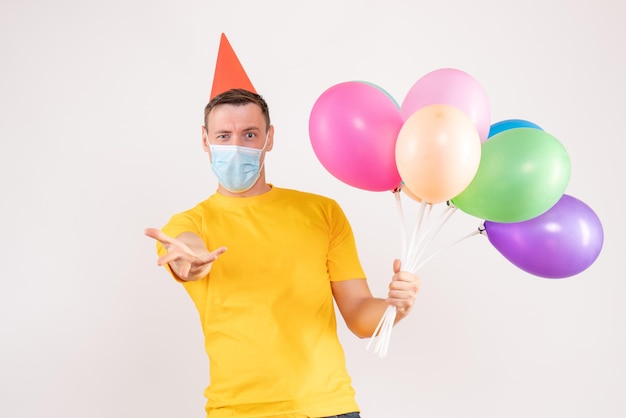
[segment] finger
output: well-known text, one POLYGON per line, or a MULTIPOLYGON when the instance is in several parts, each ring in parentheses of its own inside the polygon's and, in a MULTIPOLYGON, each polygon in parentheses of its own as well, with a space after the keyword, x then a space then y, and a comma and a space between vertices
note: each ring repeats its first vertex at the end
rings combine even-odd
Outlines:
POLYGON ((151 237, 157 233, 157 231, 160 231, 156 228, 145 228, 144 230, 144 234, 151 237))
POLYGON ((178 247, 186 253, 195 256, 195 253, 182 241, 176 238, 174 238, 164 233, 160 230, 153 228, 149 228, 145 230, 145 234, 157 240, 169 251, 170 251, 172 247, 178 247))
POLYGON ((397 289, 389 290, 387 297, 390 299, 396 300, 400 300, 413 299, 417 296, 418 292, 418 289, 412 288, 408 289, 397 289))
POLYGON ((203 256, 199 257, 198 256, 197 263, 200 264, 207 264, 215 261, 218 257, 219 256, 224 253, 227 249, 226 247, 221 247, 203 256))
POLYGON ((146 228, 143 233, 147 236, 157 240, 164 244, 171 244, 173 239, 164 233, 160 230, 156 228, 146 228))
POLYGON ((396 308, 397 312, 402 313, 406 312, 408 309, 408 307, 400 306, 396 306, 396 308))
POLYGON ((175 261, 183 261, 184 257, 177 251, 172 251, 174 252, 169 252, 160 257, 157 261, 157 265, 162 266, 168 263, 175 261))
POLYGON ((390 293, 393 292, 408 292, 413 290, 417 286, 414 286, 407 282, 398 282, 396 281, 389 284, 388 288, 390 293))
POLYGON ((396 273, 400 272, 401 265, 401 261, 399 259, 395 259, 393 263, 393 272, 396 273))
POLYGON ((191 264, 187 262, 188 263, 183 263, 183 264, 180 268, 178 275, 181 279, 186 280, 192 267, 191 264))
POLYGON ((211 252, 211 254, 214 254, 216 258, 220 255, 227 251, 227 247, 219 247, 219 248, 211 252))
POLYGON ((396 274, 393 279, 388 286, 389 290, 389 297, 392 298, 402 299, 403 298, 414 298, 418 294, 420 289, 419 282, 417 276, 412 275, 404 276, 401 274, 396 274), (402 279, 407 276, 407 281, 402 279))
POLYGON ((410 286, 402 288, 390 288, 388 295, 388 299, 401 300, 407 300, 415 299, 419 293, 420 289, 416 286, 410 286))
POLYGON ((419 284, 419 276, 413 274, 408 272, 401 271, 397 273, 392 277, 392 283, 397 282, 402 283, 406 283, 419 284))
POLYGON ((388 298, 387 301, 388 304, 394 306, 398 312, 406 312, 411 309, 411 308, 413 304, 414 300, 410 299, 404 299, 388 298))

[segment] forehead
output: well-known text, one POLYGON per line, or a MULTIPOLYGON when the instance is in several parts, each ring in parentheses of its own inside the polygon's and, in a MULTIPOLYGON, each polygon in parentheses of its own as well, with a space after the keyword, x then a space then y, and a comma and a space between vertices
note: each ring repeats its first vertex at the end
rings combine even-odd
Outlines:
POLYGON ((265 128, 265 119, 260 107, 253 103, 248 103, 243 105, 225 104, 219 105, 212 109, 208 116, 207 127, 210 130, 234 130, 243 127, 256 127, 260 129, 265 128))

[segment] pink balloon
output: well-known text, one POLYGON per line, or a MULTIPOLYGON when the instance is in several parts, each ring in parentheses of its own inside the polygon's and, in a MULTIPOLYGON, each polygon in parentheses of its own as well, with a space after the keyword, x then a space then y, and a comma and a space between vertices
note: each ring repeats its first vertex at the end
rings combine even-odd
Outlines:
POLYGON ((370 83, 354 81, 334 85, 321 94, 313 106, 309 120, 309 132, 311 144, 318 159, 329 173, 348 185, 370 191, 386 191, 393 190, 401 184, 401 179, 395 164, 395 143, 403 122, 398 106, 384 90, 370 83))
POLYGON ((450 68, 441 68, 433 71, 420 78, 412 87, 407 94, 401 106, 401 113, 404 120, 408 119, 414 112, 427 105, 444 104, 456 107, 468 115, 477 128, 481 142, 485 141, 488 137, 491 124, 490 106, 486 93, 480 84, 469 74, 461 70, 450 68))

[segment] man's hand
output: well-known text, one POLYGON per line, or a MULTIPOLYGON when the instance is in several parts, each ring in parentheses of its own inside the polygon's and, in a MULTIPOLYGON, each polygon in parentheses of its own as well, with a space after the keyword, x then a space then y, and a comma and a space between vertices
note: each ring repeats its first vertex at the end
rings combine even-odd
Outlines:
POLYGON ((394 260, 393 267, 394 274, 391 282, 389 285, 389 291, 387 301, 389 304, 395 306, 399 318, 406 316, 415 302, 416 296, 419 291, 419 277, 416 275, 406 271, 401 271, 401 265, 400 260, 394 260))
POLYGON ((160 242, 168 252, 157 260, 157 264, 161 266, 168 264, 170 268, 181 280, 188 281, 197 280, 206 276, 209 272, 212 264, 220 255, 226 251, 226 247, 221 247, 211 252, 207 250, 205 245, 198 235, 188 232, 183 233, 176 238, 171 237, 167 235, 160 230, 155 228, 147 228, 144 232, 146 236, 150 237, 160 242))

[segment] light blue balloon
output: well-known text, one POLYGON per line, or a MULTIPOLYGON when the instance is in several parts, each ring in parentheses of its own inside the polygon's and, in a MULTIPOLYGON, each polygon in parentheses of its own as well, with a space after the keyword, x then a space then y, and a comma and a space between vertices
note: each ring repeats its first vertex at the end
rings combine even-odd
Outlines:
POLYGON ((358 82, 370 85, 376 88, 385 94, 394 104, 398 109, 400 109, 400 105, 392 95, 387 91, 383 88, 371 82, 367 81, 359 80, 355 80, 358 82))
POLYGON ((503 131, 516 128, 531 128, 540 130, 544 130, 541 127, 532 122, 526 120, 520 119, 508 119, 495 123, 491 125, 490 130, 488 134, 488 138, 489 138, 503 131))

